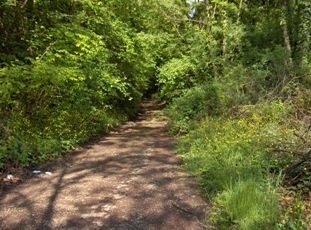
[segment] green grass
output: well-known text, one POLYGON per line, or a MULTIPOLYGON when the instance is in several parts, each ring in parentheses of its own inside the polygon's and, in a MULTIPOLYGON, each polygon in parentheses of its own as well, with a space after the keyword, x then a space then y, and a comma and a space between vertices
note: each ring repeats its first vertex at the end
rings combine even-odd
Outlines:
POLYGON ((275 229, 278 218, 277 198, 276 193, 273 187, 250 177, 249 179, 239 181, 218 195, 214 199, 216 207, 222 211, 214 212, 214 215, 216 215, 215 224, 220 229, 227 229, 231 228, 235 229, 248 230, 275 229))
MULTIPOLYGON (((280 213, 277 192, 281 175, 279 171, 272 172, 271 168, 277 167, 276 159, 271 151, 278 143, 293 141, 293 131, 287 127, 282 121, 286 107, 280 102, 274 102, 270 104, 264 104, 258 107, 247 107, 248 111, 243 116, 229 117, 225 116, 213 117, 209 116, 197 122, 196 126, 192 126, 189 132, 179 138, 179 146, 178 151, 183 157, 185 166, 191 174, 196 176, 200 187, 206 197, 212 201, 213 207, 211 218, 211 222, 214 224, 216 229, 239 229, 244 230, 269 229, 277 229, 280 213)), ((180 119, 180 115, 175 118, 180 119)))

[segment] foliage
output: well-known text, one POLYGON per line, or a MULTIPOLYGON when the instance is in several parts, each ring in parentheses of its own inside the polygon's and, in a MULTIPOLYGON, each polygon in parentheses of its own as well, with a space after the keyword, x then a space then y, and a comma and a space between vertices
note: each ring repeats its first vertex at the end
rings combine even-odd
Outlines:
POLYGON ((298 141, 294 134, 295 129, 283 121, 292 109, 289 105, 280 101, 274 101, 270 103, 263 103, 256 106, 243 106, 229 116, 213 117, 209 116, 193 126, 191 131, 180 138, 179 151, 183 156, 185 167, 198 178, 200 186, 204 193, 214 201, 214 207, 213 216, 215 224, 227 228, 232 225, 239 229, 260 229, 275 228, 278 218, 277 189, 280 179, 281 168, 291 162, 291 156, 280 156, 274 153, 275 149, 283 148, 282 143, 288 143, 298 141))
MULTIPOLYGON (((118 124, 136 113, 139 102, 148 86, 150 79, 154 77, 157 55, 156 42, 161 40, 155 35, 137 31, 121 18, 116 16, 119 10, 124 10, 123 5, 117 9, 113 7, 116 2, 86 1, 28 1, 29 5, 11 4, 7 1, 1 5, 4 14, 0 18, 5 37, 2 37, 0 80, 1 135, 0 164, 1 168, 11 164, 27 166, 61 154, 65 152, 99 132, 106 132, 113 126, 118 124), (22 28, 23 32, 8 36, 8 31, 22 28), (20 47, 11 44, 21 39, 20 47), (15 22, 11 21, 10 15, 18 16, 15 22), (8 51, 8 46, 17 48, 8 51)), ((142 5, 136 3, 133 9, 142 5)))
POLYGON ((189 132, 197 122, 204 118, 207 114, 211 115, 215 115, 218 113, 221 106, 221 102, 218 97, 219 93, 216 83, 209 82, 204 85, 194 87, 183 92, 183 96, 174 99, 166 111, 170 118, 170 130, 171 134, 184 134, 189 132))
POLYGON ((154 93, 170 104, 166 111, 170 118, 171 133, 180 135, 179 151, 183 154, 186 166, 198 179, 203 192, 213 200, 215 224, 220 228, 255 229, 274 229, 277 219, 276 203, 280 188, 301 194, 294 203, 295 211, 286 212, 287 206, 281 207, 278 228, 304 228, 302 199, 310 187, 310 137, 311 35, 310 4, 308 0, 235 1, 213 0, 200 1, 195 4, 195 13, 189 18, 189 8, 184 0, 169 1, 161 0, 130 1, 124 0, 87 0, 21 1, 1 0, 0 5, 0 169, 13 165, 28 166, 60 155, 99 132, 106 132, 113 126, 134 115, 142 98, 154 93))
MULTIPOLYGON (((196 4, 196 12, 185 27, 182 38, 176 40, 181 46, 177 48, 170 46, 175 51, 173 57, 160 67, 158 76, 162 98, 171 101, 166 113, 170 116, 171 133, 179 135, 179 151, 183 154, 185 166, 197 177, 206 196, 211 197, 216 210, 213 217, 218 228, 257 229, 275 229, 277 221, 282 220, 277 215, 277 191, 281 187, 305 193, 310 187, 309 179, 310 169, 308 150, 310 146, 310 102, 309 98, 310 58, 310 4, 305 1, 271 1, 267 2, 249 1, 229 1, 209 0, 196 4), (271 213, 268 213, 265 207, 271 207, 271 213)), ((293 218, 299 222, 299 215, 293 218)), ((283 207, 280 213, 284 216, 283 207)))
POLYGON ((163 65, 159 71, 158 78, 159 85, 161 89, 160 93, 162 97, 168 99, 176 97, 180 95, 182 91, 189 88, 193 86, 194 82, 192 74, 194 67, 186 57, 180 59, 172 59, 163 65))

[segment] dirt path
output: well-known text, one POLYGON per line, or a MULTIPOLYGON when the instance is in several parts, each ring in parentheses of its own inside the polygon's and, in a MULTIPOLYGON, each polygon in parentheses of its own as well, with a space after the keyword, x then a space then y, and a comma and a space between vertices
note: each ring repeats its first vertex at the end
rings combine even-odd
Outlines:
POLYGON ((136 121, 127 123, 117 130, 71 155, 60 160, 47 168, 39 175, 34 175, 30 178, 2 193, 0 197, 0 229, 86 229, 145 230, 149 229, 162 230, 190 230, 205 229, 203 221, 208 205, 199 196, 192 179, 180 169, 180 159, 173 152, 170 139, 167 135, 166 122, 161 117, 160 108, 151 101, 145 101, 143 105, 143 109, 136 121), (53 172, 51 176, 44 174, 45 170, 53 172))

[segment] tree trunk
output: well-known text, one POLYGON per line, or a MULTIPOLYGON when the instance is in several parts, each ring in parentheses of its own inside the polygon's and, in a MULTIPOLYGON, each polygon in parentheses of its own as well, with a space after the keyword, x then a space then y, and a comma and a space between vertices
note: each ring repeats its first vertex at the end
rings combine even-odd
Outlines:
POLYGON ((283 36, 284 46, 287 51, 288 55, 288 59, 285 64, 286 67, 290 67, 292 64, 292 50, 289 33, 289 29, 288 20, 289 20, 288 16, 288 12, 290 12, 290 0, 285 0, 287 1, 284 1, 283 9, 282 28, 283 32, 283 36))
POLYGON ((243 5, 243 0, 240 0, 238 12, 237 19, 237 24, 238 24, 240 20, 240 16, 243 5))

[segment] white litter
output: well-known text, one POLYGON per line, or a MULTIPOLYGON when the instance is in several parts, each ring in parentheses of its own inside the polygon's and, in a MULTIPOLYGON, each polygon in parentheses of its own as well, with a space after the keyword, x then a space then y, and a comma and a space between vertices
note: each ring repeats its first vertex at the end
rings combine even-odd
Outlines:
POLYGON ((52 173, 50 172, 45 172, 46 175, 50 175, 51 177, 52 173))
POLYGON ((38 174, 42 172, 39 170, 35 170, 31 172, 34 174, 38 174))
POLYGON ((10 180, 11 180, 15 177, 13 175, 9 174, 8 176, 7 174, 7 179, 10 180))

